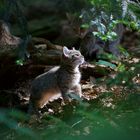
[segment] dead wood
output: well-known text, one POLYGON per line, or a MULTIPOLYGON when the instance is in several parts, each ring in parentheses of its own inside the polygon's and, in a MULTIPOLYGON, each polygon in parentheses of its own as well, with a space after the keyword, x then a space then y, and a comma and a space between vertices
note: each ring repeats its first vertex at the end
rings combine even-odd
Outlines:
POLYGON ((14 46, 12 45, 17 46, 21 43, 21 39, 20 38, 15 36, 11 34, 8 26, 3 20, 0 20, 0 46, 10 45, 11 47, 11 45, 14 46))
POLYGON ((32 40, 34 44, 46 44, 48 50, 52 50, 50 49, 57 50, 62 50, 62 46, 58 45, 56 45, 52 43, 48 40, 44 38, 34 37, 33 36, 32 40))

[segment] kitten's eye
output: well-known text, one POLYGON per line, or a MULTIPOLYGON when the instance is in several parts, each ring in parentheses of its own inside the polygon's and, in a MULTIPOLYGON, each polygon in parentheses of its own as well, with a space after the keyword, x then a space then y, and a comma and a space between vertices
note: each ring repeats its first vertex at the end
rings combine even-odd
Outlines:
POLYGON ((76 57, 79 57, 81 55, 79 54, 75 54, 76 57))
POLYGON ((80 54, 76 54, 72 55, 72 58, 76 58, 80 57, 80 54))

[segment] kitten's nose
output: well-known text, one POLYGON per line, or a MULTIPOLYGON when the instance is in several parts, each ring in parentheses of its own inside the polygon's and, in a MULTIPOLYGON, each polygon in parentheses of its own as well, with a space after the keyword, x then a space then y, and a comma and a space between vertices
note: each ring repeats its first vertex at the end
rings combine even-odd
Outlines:
POLYGON ((84 60, 84 62, 79 66, 82 68, 87 68, 87 67, 89 63, 84 60))
POLYGON ((87 64, 89 63, 84 60, 83 65, 86 64, 87 64))

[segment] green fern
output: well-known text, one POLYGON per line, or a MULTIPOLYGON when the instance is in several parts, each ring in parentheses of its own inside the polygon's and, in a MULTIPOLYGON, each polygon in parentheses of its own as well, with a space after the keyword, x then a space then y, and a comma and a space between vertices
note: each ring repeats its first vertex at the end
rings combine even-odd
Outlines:
POLYGON ((108 40, 112 40, 116 38, 117 37, 113 35, 114 29, 119 23, 124 24, 129 27, 135 30, 140 30, 140 8, 140 2, 136 2, 128 0, 89 0, 90 4, 91 2, 92 7, 90 10, 86 10, 82 11, 82 13, 80 17, 83 19, 84 25, 89 25, 89 27, 95 28, 94 35, 99 37, 103 40, 107 41, 108 40))

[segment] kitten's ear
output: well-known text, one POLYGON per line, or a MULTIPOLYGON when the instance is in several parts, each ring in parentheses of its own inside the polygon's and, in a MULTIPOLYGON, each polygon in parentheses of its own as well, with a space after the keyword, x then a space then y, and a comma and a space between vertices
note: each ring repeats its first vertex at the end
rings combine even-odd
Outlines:
POLYGON ((65 45, 63 48, 63 52, 64 56, 68 57, 69 55, 69 50, 65 45))
POLYGON ((74 46, 72 49, 72 50, 76 50, 74 46))

